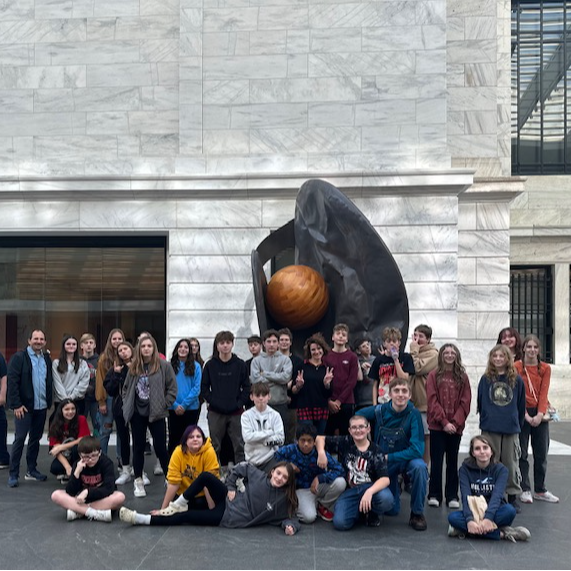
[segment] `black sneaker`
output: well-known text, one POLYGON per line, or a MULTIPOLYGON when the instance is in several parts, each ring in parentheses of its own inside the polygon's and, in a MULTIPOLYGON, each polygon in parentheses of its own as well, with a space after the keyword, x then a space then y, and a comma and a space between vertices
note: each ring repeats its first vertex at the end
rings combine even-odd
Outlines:
POLYGON ((366 519, 366 525, 369 527, 379 527, 381 524, 381 520, 379 516, 379 515, 374 512, 370 511, 372 512, 368 512, 366 519))
POLYGON ((516 511, 517 514, 521 513, 521 506, 517 500, 517 496, 515 495, 508 495, 508 502, 513 506, 516 511))
POLYGON ((25 475, 25 480, 28 481, 40 481, 42 482, 47 480, 47 476, 41 473, 36 469, 32 469, 34 470, 29 470, 25 475))
POLYGON ((145 444, 144 455, 151 455, 152 453, 151 446, 149 441, 145 441, 147 442, 145 444))
POLYGON ((427 528, 427 523, 425 518, 423 514, 415 514, 411 512, 409 524, 414 530, 419 531, 425 531, 427 528))

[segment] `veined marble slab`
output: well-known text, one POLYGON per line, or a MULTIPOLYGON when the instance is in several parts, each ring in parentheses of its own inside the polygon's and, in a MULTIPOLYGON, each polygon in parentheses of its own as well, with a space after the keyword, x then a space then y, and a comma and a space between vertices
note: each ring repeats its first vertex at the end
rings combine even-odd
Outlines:
POLYGON ((171 282, 168 287, 169 311, 183 310, 188 311, 211 311, 217 313, 221 311, 239 311, 244 310, 253 311, 255 307, 253 296, 253 286, 249 284, 180 284, 171 282))
POLYGON ((122 202, 116 202, 113 209, 109 208, 109 202, 99 202, 81 201, 80 206, 80 224, 82 229, 91 230, 98 229, 140 229, 161 231, 176 226, 176 208, 174 202, 162 201, 141 201, 129 200, 122 202))
POLYGON ((115 0, 94 0, 94 16, 99 17, 126 16, 135 16, 139 15, 139 0, 122 0, 118 2, 115 0))
MULTIPOLYGON (((247 104, 250 102, 249 89, 249 80, 224 80, 222 81, 203 81, 203 97, 204 105, 226 105, 247 104)), ((230 108, 228 108, 228 113, 230 112, 230 108)))
POLYGON ((509 312, 509 285, 470 285, 458 284, 458 311, 495 312, 509 312))
POLYGON ((180 20, 178 15, 161 15, 163 16, 140 17, 89 18, 87 22, 87 41, 130 40, 171 39, 175 39, 179 37, 180 29, 180 20))
POLYGON ((2 225, 3 229, 9 229, 13 231, 36 231, 41 228, 60 229, 79 229, 79 204, 71 202, 56 202, 50 201, 46 202, 42 201, 25 202, 21 201, 3 201, 2 206, 2 211, 10 215, 3 217, 2 225))
POLYGON ((250 32, 245 31, 243 32, 215 32, 202 34, 203 42, 203 54, 208 57, 217 56, 243 56, 250 55, 250 32))
POLYGON ((249 32, 249 55, 255 55, 278 54, 283 54, 287 52, 287 30, 283 29, 282 30, 260 31, 255 31, 249 32))
MULTIPOLYGON (((225 311, 221 312, 203 311, 169 311, 169 334, 180 337, 199 334, 201 341, 205 338, 213 338, 222 329, 231 331, 237 336, 247 337, 259 329, 257 322, 255 310, 243 310, 241 311, 225 311)), ((209 345, 205 344, 204 355, 209 354, 209 345)))
POLYGON ((43 160, 62 157, 66 157, 68 160, 89 159, 95 154, 102 159, 113 159, 117 157, 117 142, 114 137, 100 136, 79 136, 57 137, 47 137, 39 136, 34 138, 35 157, 43 160))
POLYGON ((153 85, 158 83, 158 76, 154 64, 148 63, 131 63, 127 64, 114 64, 92 65, 87 65, 87 83, 88 87, 114 87, 137 86, 146 86, 153 85))
POLYGON ((58 19, 62 18, 64 19, 74 17, 73 12, 73 0, 35 0, 34 7, 34 16, 36 20, 49 19, 58 19))
POLYGON ((302 128, 307 127, 307 105, 303 103, 277 103, 275 104, 266 104, 236 105, 231 108, 231 124, 232 128, 242 129, 253 128, 282 128, 286 127, 295 128, 302 128))
POLYGON ((56 66, 3 66, 0 75, 0 89, 34 89, 47 88, 51 89, 66 88, 80 88, 86 86, 86 67, 82 65, 56 66))
POLYGON ((30 44, 14 44, 10 45, 0 45, 0 65, 5 66, 28 66, 34 64, 34 46, 30 44))
POLYGON ((15 90, 0 89, 0 117, 8 113, 24 113, 33 112, 34 108, 34 101, 33 92, 30 90, 15 90))
POLYGON ((308 73, 310 77, 337 76, 354 76, 396 75, 403 73, 413 75, 415 71, 415 52, 411 51, 393 52, 345 53, 309 53, 309 64, 308 73))
POLYGON ((73 64, 84 65, 91 64, 95 65, 134 62, 139 62, 139 41, 124 41, 90 42, 85 41, 46 43, 36 44, 35 59, 36 65, 60 65, 73 64))
MULTIPOLYGON (((200 228, 196 229, 172 230, 169 234, 169 256, 180 255, 235 255, 248 256, 269 233, 269 229, 261 229, 251 228, 247 230, 230 228, 200 228)), ((177 212, 193 208, 192 202, 177 201, 177 212)))
POLYGON ((374 27, 386 25, 403 26, 415 21, 417 12, 416 8, 417 2, 400 2, 387 1, 385 2, 359 2, 338 4, 322 3, 310 5, 309 10, 309 22, 310 28, 331 28, 374 27))
POLYGON ((72 112, 76 109, 74 108, 73 89, 38 89, 30 92, 33 93, 33 100, 34 104, 33 109, 35 113, 46 113, 53 112, 57 113, 72 112))
POLYGON ((204 32, 237 31, 254 31, 258 29, 258 25, 259 7, 251 7, 241 6, 234 8, 205 8, 203 12, 203 28, 204 32))
POLYGON ((264 30, 302 29, 308 28, 309 23, 308 14, 308 8, 305 6, 286 5, 280 6, 261 4, 257 18, 257 30, 264 30))
POLYGON ((101 88, 77 89, 73 91, 73 98, 76 111, 89 111, 93 112, 98 111, 134 111, 140 109, 141 106, 139 89, 135 87, 109 87, 101 88))
POLYGON ((410 227, 404 226, 394 226, 376 227, 379 234, 389 249, 393 254, 401 253, 406 254, 440 253, 453 252, 457 251, 459 238, 457 230, 455 226, 420 226, 415 229, 414 235, 411 235, 410 227))
POLYGON ((261 227, 261 201, 234 201, 230 202, 218 201, 197 201, 192 203, 192 207, 184 210, 179 209, 177 217, 177 228, 183 228, 257 228, 261 227), (205 218, 204 211, 216 212, 216 218, 205 218))
POLYGON ((42 135, 47 136, 68 135, 72 135, 72 121, 70 116, 65 113, 11 113, 3 116, 1 129, 4 136, 37 136, 42 135))
MULTIPOLYGON (((367 44, 365 38, 367 34, 367 28, 361 29, 360 27, 350 28, 345 27, 341 34, 338 28, 330 28, 320 29, 310 28, 308 38, 308 48, 304 51, 313 53, 322 52, 348 52, 377 51, 367 44)), ((368 36, 371 37, 375 34, 369 33, 368 36)))
POLYGON ((169 110, 165 111, 133 111, 129 112, 129 124, 130 134, 168 134, 177 133, 179 129, 179 114, 177 110, 169 110))
POLYGON ((361 77, 346 77, 344 78, 315 78, 293 79, 272 79, 250 80, 250 103, 300 102, 355 101, 359 101, 361 97, 361 77))
POLYGON ((81 42, 86 40, 86 21, 83 19, 55 19, 51 20, 42 20, 0 21, 0 44, 36 43, 43 42, 81 42))
POLYGON ((247 284, 251 285, 252 279, 250 256, 170 256, 168 264, 168 282, 199 283, 216 283, 247 284))
MULTIPOLYGON (((139 4, 140 8, 140 13, 142 16, 164 14, 179 14, 181 6, 181 0, 140 0, 139 4)), ((202 0, 199 0, 198 4, 202 5, 202 0)))
POLYGON ((154 110, 158 111, 171 110, 177 109, 179 105, 179 88, 176 86, 150 86, 140 88, 141 106, 141 110, 146 111, 154 110))
POLYGON ((308 152, 358 152, 361 147, 361 134, 359 129, 351 128, 315 128, 311 129, 250 129, 250 152, 255 153, 291 153, 303 151, 308 152))
POLYGON ((448 282, 424 282, 420 283, 408 282, 405 285, 411 310, 435 309, 440 310, 452 310, 456 309, 458 302, 458 291, 456 283, 448 282))
POLYGON ((179 39, 173 39, 171 40, 144 40, 140 42, 140 60, 143 62, 153 62, 168 61, 177 62, 180 60, 179 51, 179 39))
POLYGON ((287 56, 283 55, 263 55, 258 56, 252 56, 204 57, 204 80, 229 79, 244 79, 285 78, 287 75, 287 56))

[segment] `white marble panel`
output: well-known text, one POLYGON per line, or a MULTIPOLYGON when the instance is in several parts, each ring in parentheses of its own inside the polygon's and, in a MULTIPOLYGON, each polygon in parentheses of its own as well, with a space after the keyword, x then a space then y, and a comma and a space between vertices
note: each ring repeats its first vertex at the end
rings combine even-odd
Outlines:
POLYGON ((129 112, 129 118, 130 134, 171 134, 179 132, 179 114, 177 110, 169 110, 167 111, 135 111, 129 112))
POLYGON ((30 44, 15 44, 11 45, 0 45, 0 65, 5 66, 31 66, 34 62, 34 46, 30 44))
POLYGON ((185 34, 180 34, 180 48, 179 53, 181 57, 185 57, 202 56, 202 37, 200 33, 187 33, 185 34))
MULTIPOLYGON (((460 342, 460 348, 462 355, 463 364, 468 367, 474 367, 477 372, 470 374, 471 382, 475 388, 479 380, 484 373, 488 359, 489 351, 495 346, 497 338, 497 332, 496 335, 487 339, 471 340, 468 342, 460 342)), ((477 392, 473 389, 473 396, 477 392)), ((510 324, 508 319, 507 325, 510 324)), ((509 317, 508 313, 505 314, 509 317)))
POLYGON ((220 155, 230 155, 241 154, 248 155, 250 152, 250 135, 248 130, 229 130, 224 129, 220 130, 204 130, 203 143, 204 152, 220 155))
POLYGON ((179 121, 181 133, 196 130, 202 129, 203 123, 203 118, 201 114, 201 106, 196 104, 194 105, 186 105, 180 104, 180 114, 179 121))
POLYGON ((506 315, 506 311, 500 312, 492 312, 488 311, 477 314, 476 337, 478 339, 496 339, 500 331, 505 327, 509 327, 509 314, 506 315))
POLYGON ((452 310, 456 309, 458 302, 458 292, 456 283, 436 283, 432 282, 412 283, 405 283, 410 308, 416 310, 425 309, 448 310, 452 310))
POLYGON ((381 228, 375 227, 391 253, 415 253, 419 254, 428 252, 433 253, 456 252, 458 248, 458 232, 454 226, 420 226, 416 228, 414 234, 411 234, 410 227, 406 226, 386 226, 381 228))
POLYGON ((85 230, 102 229, 108 230, 123 229, 135 229, 159 231, 174 227, 176 223, 176 210, 174 202, 166 201, 136 201, 118 201, 114 203, 114 207, 110 208, 108 202, 96 202, 84 201, 80 203, 80 227, 85 230))
POLYGON ((465 32, 465 40, 486 39, 491 39, 495 40, 497 36, 497 27, 498 21, 495 16, 471 16, 465 18, 465 22, 464 26, 465 32))
POLYGON ((196 7, 181 7, 180 14, 180 30, 182 33, 197 32, 202 32, 203 26, 203 10, 196 7))
POLYGON ((74 111, 73 89, 40 89, 32 92, 33 94, 33 104, 35 113, 44 113, 55 112, 57 113, 70 112, 74 111))
POLYGON ((309 64, 308 61, 308 54, 287 54, 287 78, 305 78, 309 76, 308 69, 309 64))
POLYGON ((204 105, 202 109, 203 113, 202 116, 203 126, 205 130, 212 129, 230 129, 231 125, 230 116, 231 108, 230 106, 210 105, 204 105))
POLYGON ((179 100, 179 90, 177 86, 154 86, 150 87, 143 87, 140 89, 141 105, 141 110, 147 111, 152 110, 173 110, 178 108, 179 100))
POLYGON ((44 136, 67 135, 72 134, 72 126, 71 117, 64 113, 43 113, 25 114, 15 113, 2 116, 2 124, 1 128, 3 136, 44 136))
POLYGON ((173 39, 171 40, 144 40, 140 42, 140 61, 145 62, 174 61, 179 61, 179 39, 173 39))
POLYGON ((115 0, 94 0, 94 16, 99 17, 126 16, 139 16, 139 0, 122 0, 118 2, 115 0))
POLYGON ((499 3, 495 0, 480 0, 476 6, 472 0, 455 0, 454 3, 447 4, 448 14, 450 16, 466 18, 474 16, 476 14, 486 14, 488 15, 495 14, 499 3))
POLYGON ((458 239, 459 255, 463 256, 486 257, 509 256, 509 231, 461 231, 458 235, 458 239))
POLYGON ((431 50, 416 51, 416 59, 415 63, 416 67, 416 73, 423 74, 439 74, 444 77, 447 69, 446 62, 446 50, 444 49, 437 50, 435 49, 431 50))
POLYGON ((509 285, 470 285, 458 284, 458 311, 465 311, 487 312, 491 311, 509 311, 509 285))
POLYGON ((237 283, 252 284, 252 276, 250 256, 169 256, 168 277, 170 283, 204 283, 208 284, 225 283, 237 283))
POLYGON ((283 78, 287 77, 287 56, 283 55, 262 55, 258 56, 238 57, 213 57, 204 59, 204 80, 229 79, 244 79, 283 78))
POLYGON ((497 57, 497 44, 495 39, 479 39, 477 40, 449 41, 447 44, 447 60, 449 64, 468 63, 489 63, 495 61, 497 57))
POLYGON ((498 83, 498 68, 497 63, 466 63, 464 67, 465 69, 465 86, 472 87, 488 86, 495 87, 498 83))
POLYGON ((465 114, 465 134, 491 134, 496 136, 498 131, 498 113, 493 111, 467 111, 465 114))
POLYGON ((174 156, 178 154, 179 148, 179 136, 176 132, 170 134, 154 135, 141 135, 141 156, 174 156))
POLYGON ((176 39, 179 35, 179 19, 178 15, 166 15, 162 16, 140 17, 96 18, 88 19, 87 28, 87 41, 131 40, 176 39))
POLYGON ((422 125, 432 124, 445 125, 446 123, 446 98, 440 98, 438 99, 418 99, 416 102, 416 120, 417 124, 422 125))
MULTIPOLYGON (((169 311, 169 335, 179 338, 191 334, 199 336, 205 347, 203 352, 204 356, 209 354, 211 344, 204 341, 205 338, 213 338, 220 330, 230 330, 238 337, 246 337, 259 330, 255 311, 242 310, 244 311, 169 311)), ((246 357, 247 353, 242 348, 242 354, 246 357)))
POLYGON ((181 81, 194 80, 202 80, 202 58, 196 57, 187 57, 182 59, 181 60, 179 66, 179 75, 181 81))
POLYGON ((203 154, 203 132, 199 129, 184 129, 181 127, 179 134, 179 153, 182 155, 190 155, 188 156, 203 154))
POLYGON ((405 282, 452 282, 456 283, 458 280, 458 268, 457 259, 455 254, 433 254, 426 253, 418 255, 400 254, 395 254, 394 258, 405 282))
POLYGON ((15 137, 12 139, 13 143, 13 151, 15 159, 21 159, 23 158, 28 159, 32 158, 34 153, 33 142, 33 137, 15 137))
POLYGON ((226 33, 203 33, 203 53, 205 57, 220 56, 237 56, 241 55, 245 56, 250 55, 250 32, 228 32, 226 33))
POLYGON ((68 18, 72 17, 73 5, 73 0, 35 0, 35 10, 34 15, 36 20, 60 18, 68 18))
POLYGON ((26 230, 30 231, 65 229, 79 229, 79 203, 74 201, 72 202, 61 202, 25 201, 2 201, 2 211, 9 214, 9 216, 3 216, 2 227, 5 230, 26 230))
POLYGON ((261 5, 257 18, 257 28, 260 30, 285 30, 294 28, 299 29, 303 29, 308 27, 308 8, 303 6, 297 7, 289 5, 279 6, 275 6, 261 5))
POLYGON ((85 20, 79 19, 54 19, 52 20, 44 20, 0 21, 0 44, 36 43, 45 42, 82 42, 86 41, 86 24, 85 20))
MULTIPOLYGON (((309 51, 313 53, 322 52, 327 52, 331 53, 338 52, 349 52, 374 51, 371 45, 365 48, 365 40, 367 29, 361 30, 361 28, 344 28, 340 35, 338 27, 330 29, 311 29, 309 37, 309 51), (361 36, 363 32, 363 40, 361 36), (363 41, 363 46, 360 44, 363 41)), ((371 37, 370 33, 367 37, 371 37)))
POLYGON ((467 285, 474 285, 477 283, 476 279, 476 258, 472 258, 458 257, 458 282, 467 285))
POLYGON ((33 112, 34 108, 34 93, 30 90, 14 90, 0 89, 0 114, 13 113, 26 113, 33 112))
POLYGON ((509 285, 510 279, 510 261, 508 257, 498 257, 496 258, 480 258, 476 259, 477 284, 482 285, 509 285))
POLYGON ((309 53, 309 64, 308 73, 310 77, 336 76, 349 77, 347 76, 395 75, 402 73, 411 75, 415 73, 415 55, 413 51, 373 53, 309 53))
MULTIPOLYGON (((399 50, 425 50, 421 26, 410 23, 405 26, 393 26, 367 27, 362 29, 362 52, 379 52, 399 50)), ((326 31, 331 35, 340 33, 338 29, 333 29, 326 31)), ((337 49, 336 51, 360 51, 360 49, 342 50, 337 49)))
POLYGON ((420 310, 411 310, 409 314, 409 338, 412 333, 413 328, 418 324, 423 323, 428 324, 433 330, 433 340, 445 338, 457 338, 457 330, 460 325, 457 316, 456 310, 436 310, 430 309, 420 310))
POLYGON ((285 30, 260 31, 254 32, 250 32, 250 49, 249 54, 254 55, 279 54, 286 53, 287 37, 287 31, 285 30))
POLYGON ((195 105, 201 105, 203 100, 202 97, 203 87, 202 83, 198 80, 194 80, 190 81, 183 81, 179 83, 179 94, 180 100, 186 104, 194 106, 195 105))
POLYGON ((444 98, 446 93, 445 79, 439 75, 434 74, 432 75, 391 75, 364 77, 362 79, 362 100, 417 99, 421 97, 430 98, 444 98))
POLYGON ((321 173, 324 172, 353 172, 363 170, 377 172, 394 172, 399 169, 413 169, 417 168, 415 153, 400 151, 388 152, 382 154, 382 162, 379 161, 379 152, 364 152, 349 154, 313 154, 308 156, 308 167, 309 172, 321 173))
POLYGON ((291 172, 307 172, 308 168, 307 154, 301 155, 268 155, 244 157, 243 155, 239 156, 209 156, 207 162, 207 172, 211 174, 236 175, 236 173, 268 173, 291 172))
POLYGON ((188 205, 184 208, 178 208, 177 213, 177 228, 261 228, 261 201, 257 200, 246 201, 242 200, 220 201, 213 201, 194 201, 190 207, 188 205), (211 213, 211 216, 205 216, 206 212, 211 213))
POLYGON ((308 30, 288 29, 286 33, 287 33, 286 48, 287 53, 308 53, 310 50, 310 31, 308 30))
MULTIPOLYGON (((201 229, 171 231, 169 235, 169 255, 227 255, 234 255, 249 256, 252 250, 256 248, 262 240, 266 238, 269 233, 267 229, 228 229, 220 228, 216 229, 200 228, 201 229)), ((192 208, 192 203, 178 201, 177 206, 177 211, 192 208)))
POLYGON ((94 8, 95 0, 73 0, 72 17, 75 18, 86 18, 93 17, 94 13, 94 8))
POLYGON ((153 64, 147 63, 129 64, 119 64, 87 65, 87 85, 90 87, 113 87, 136 86, 148 86, 157 83, 153 78, 153 64))
POLYGON ((375 102, 356 103, 355 107, 355 126, 368 126, 392 124, 396 123, 403 125, 409 123, 415 124, 416 113, 415 102, 410 100, 400 100, 397 99, 375 102))
POLYGON ((95 155, 102 160, 117 158, 117 142, 115 137, 99 136, 79 136, 57 137, 45 137, 39 136, 34 139, 35 156, 39 159, 57 159, 65 156, 67 160, 90 159, 95 155))
MULTIPOLYGON (((467 134, 465 135, 449 135, 448 140, 448 147, 456 156, 475 157, 486 157, 495 158, 497 155, 497 134, 491 134, 480 135, 472 134, 467 134)), ((482 173, 477 173, 481 176, 486 176, 482 173)))
POLYGON ((294 218, 295 212, 295 200, 291 199, 287 200, 262 200, 262 226, 266 228, 277 229, 294 218))
POLYGON ((250 102, 249 95, 249 81, 245 80, 231 80, 229 81, 207 81, 203 82, 203 100, 205 105, 227 105, 246 104, 250 102))
POLYGON ((509 204, 504 202, 500 203, 492 202, 484 202, 477 204, 477 230, 505 230, 509 229, 510 223, 510 208, 509 204))
POLYGON ((380 198, 355 198, 354 203, 358 207, 374 226, 402 225, 406 224, 415 226, 419 225, 428 226, 455 224, 458 216, 458 201, 456 197, 447 196, 431 197, 412 197, 384 196, 380 198))
POLYGON ((310 28, 334 28, 375 27, 392 25, 397 26, 403 26, 416 20, 416 2, 411 3, 395 2, 345 2, 340 4, 320 3, 309 5, 309 22, 310 28))
POLYGON ((307 126, 307 105, 302 103, 284 103, 282 104, 264 104, 240 105, 232 107, 231 112, 231 122, 232 128, 241 129, 270 128, 303 128, 307 126))
POLYGON ((73 91, 75 111, 128 111, 140 109, 140 93, 139 89, 134 87, 128 88, 100 88, 78 89, 73 91))
POLYGON ((312 129, 250 129, 250 152, 263 154, 267 153, 324 152, 337 153, 342 152, 358 152, 361 147, 361 134, 359 129, 351 128, 316 128, 312 129))
POLYGON ((125 41, 91 42, 84 41, 82 42, 42 43, 36 45, 35 58, 36 65, 97 64, 139 62, 139 41, 125 41))
POLYGON ((6 20, 29 20, 34 18, 34 0, 4 0, 1 7, 2 18, 6 20))
POLYGON ((477 318, 478 314, 474 312, 465 312, 457 311, 458 331, 458 339, 476 339, 477 322, 477 318))
POLYGON ((311 127, 330 127, 353 126, 355 123, 355 103, 308 103, 308 125, 311 127))
POLYGON ((254 31, 258 29, 257 21, 258 23, 259 7, 246 7, 242 6, 235 8, 223 8, 219 9, 207 8, 204 9, 203 23, 203 28, 205 32, 238 31, 254 31))
POLYGON ((181 7, 181 0, 140 0, 140 13, 142 16, 159 14, 178 14, 181 7))
POLYGON ((361 78, 353 77, 344 78, 319 78, 250 80, 250 103, 299 102, 310 102, 317 101, 321 102, 334 101, 357 101, 361 99, 361 78))
POLYGON ((174 173, 182 175, 195 175, 204 174, 206 171, 206 161, 205 157, 179 157, 181 156, 175 158, 174 164, 175 166, 174 173))
POLYGON ((466 111, 473 110, 490 110, 497 111, 497 107, 496 90, 491 87, 468 87, 464 88, 458 87, 448 87, 450 110, 462 110, 466 111))
POLYGON ((227 311, 254 310, 253 288, 252 284, 178 284, 171 281, 168 287, 169 310, 196 310, 227 311))
POLYGON ((31 89, 48 88, 52 89, 63 88, 76 88, 85 87, 86 83, 86 75, 85 66, 36 66, 26 67, 18 66, 14 67, 10 66, 4 66, 0 75, 0 89, 31 89))
POLYGON ((124 111, 122 112, 103 112, 87 113, 86 120, 87 118, 86 131, 88 135, 125 135, 129 133, 129 128, 128 113, 124 111))

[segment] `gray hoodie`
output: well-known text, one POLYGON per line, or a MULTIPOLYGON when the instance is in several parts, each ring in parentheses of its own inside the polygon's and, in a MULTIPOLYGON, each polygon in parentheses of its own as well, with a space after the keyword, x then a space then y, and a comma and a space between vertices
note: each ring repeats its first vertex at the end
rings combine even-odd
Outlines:
POLYGON ((226 500, 226 508, 219 526, 229 528, 243 528, 266 524, 279 525, 284 529, 289 525, 293 526, 296 532, 299 531, 300 525, 296 517, 290 518, 288 511, 288 504, 284 488, 276 488, 271 485, 268 475, 250 464, 243 462, 234 467, 232 472, 225 482, 230 491, 236 491, 236 482, 237 478, 243 478, 246 490, 242 493, 237 492, 233 501, 226 500))
POLYGON ((250 379, 251 383, 263 382, 268 383, 270 389, 271 401, 271 405, 276 405, 287 404, 288 400, 287 391, 287 385, 292 378, 292 363, 289 356, 284 355, 278 351, 272 355, 263 353, 252 359, 250 379))

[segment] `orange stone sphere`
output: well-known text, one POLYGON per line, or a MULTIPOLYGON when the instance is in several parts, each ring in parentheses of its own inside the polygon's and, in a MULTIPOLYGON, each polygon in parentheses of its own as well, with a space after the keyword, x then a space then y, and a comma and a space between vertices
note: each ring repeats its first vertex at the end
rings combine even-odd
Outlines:
POLYGON ((295 329, 301 329, 309 327, 317 323, 324 315, 328 307, 329 297, 327 286, 322 276, 312 268, 302 265, 292 265, 284 268, 275 273, 268 284, 266 295, 266 305, 272 317, 282 325, 295 329))

